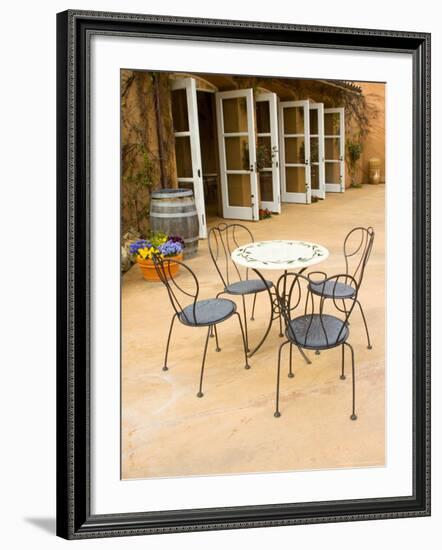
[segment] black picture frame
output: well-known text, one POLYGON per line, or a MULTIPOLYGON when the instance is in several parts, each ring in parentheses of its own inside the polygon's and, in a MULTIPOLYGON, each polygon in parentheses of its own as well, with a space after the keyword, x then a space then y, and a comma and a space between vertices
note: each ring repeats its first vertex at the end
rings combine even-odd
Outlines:
POLYGON ((69 10, 57 15, 57 262, 57 535, 68 539, 166 533, 185 531, 227 529, 424 516, 430 515, 430 34, 422 33, 252 22, 215 20, 69 10), (238 507, 92 515, 90 509, 90 356, 89 223, 90 219, 88 159, 89 136, 88 123, 89 41, 93 34, 165 37, 179 39, 346 49, 367 51, 409 53, 413 60, 413 393, 413 496, 404 497, 244 506, 238 507))

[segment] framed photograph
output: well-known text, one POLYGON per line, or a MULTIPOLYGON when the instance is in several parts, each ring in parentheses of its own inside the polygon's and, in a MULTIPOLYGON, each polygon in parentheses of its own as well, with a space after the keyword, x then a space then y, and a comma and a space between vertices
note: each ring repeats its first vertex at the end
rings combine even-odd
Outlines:
POLYGON ((200 19, 69 10, 57 15, 58 220, 57 534, 71 539, 424 516, 430 512, 430 36, 424 33, 200 19))

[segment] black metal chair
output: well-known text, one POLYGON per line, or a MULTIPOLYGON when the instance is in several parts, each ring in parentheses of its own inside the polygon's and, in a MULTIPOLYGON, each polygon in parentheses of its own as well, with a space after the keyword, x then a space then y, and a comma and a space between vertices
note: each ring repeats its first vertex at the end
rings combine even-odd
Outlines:
POLYGON ((298 273, 286 273, 279 278, 277 285, 277 292, 280 302, 280 308, 284 318, 286 339, 279 347, 278 356, 275 417, 280 417, 279 403, 280 383, 281 353, 284 346, 290 344, 289 375, 291 379, 294 375, 292 368, 292 349, 293 345, 301 349, 320 351, 342 346, 342 362, 340 379, 345 380, 345 372, 344 368, 345 354, 344 345, 350 349, 352 362, 352 409, 351 420, 356 420, 355 405, 355 374, 354 351, 348 340, 350 334, 349 327, 349 319, 355 305, 358 291, 355 279, 349 274, 339 274, 328 278, 324 272, 313 272, 306 276, 298 273), (355 298, 349 308, 340 308, 341 298, 339 291, 342 285, 352 285, 355 289, 355 298), (312 293, 309 285, 321 283, 323 289, 327 288, 330 293, 324 294, 312 293), (331 297, 334 306, 332 314, 324 312, 325 300, 331 297), (304 306, 304 314, 293 315, 304 306), (320 304, 315 304, 315 295, 320 304), (314 280, 316 276, 320 276, 320 280, 314 280))
POLYGON ((210 255, 223 284, 224 290, 217 294, 217 298, 223 294, 236 295, 242 298, 246 345, 248 351, 249 347, 246 306, 245 296, 254 294, 251 318, 253 322, 255 310, 256 298, 258 293, 267 291, 273 287, 273 282, 268 280, 262 280, 258 278, 249 279, 248 274, 249 269, 245 269, 245 273, 243 277, 239 268, 232 260, 231 255, 234 250, 240 246, 254 241, 253 235, 249 229, 243 225, 235 223, 231 224, 222 223, 217 226, 210 228, 208 235, 208 244, 210 255))
POLYGON ((199 290, 199 281, 189 266, 177 260, 170 258, 163 258, 156 256, 154 260, 155 267, 161 281, 167 290, 170 301, 175 312, 171 320, 167 341, 163 370, 168 370, 167 362, 172 330, 176 318, 183 324, 190 327, 208 327, 201 368, 198 397, 203 397, 202 389, 204 369, 208 345, 209 336, 212 328, 216 337, 216 352, 221 351, 218 339, 217 325, 236 315, 239 321, 244 348, 245 368, 250 369, 247 356, 245 336, 240 316, 236 309, 236 304, 230 299, 212 299, 198 300, 199 290), (171 276, 170 267, 174 264, 179 264, 181 270, 187 273, 180 273, 179 277, 185 279, 185 274, 189 276, 187 281, 188 288, 177 283, 176 279, 171 276))
POLYGON ((343 251, 345 260, 346 270, 346 274, 351 274, 354 279, 356 284, 354 286, 343 283, 336 286, 336 289, 332 289, 330 284, 316 283, 311 284, 309 288, 313 294, 320 295, 326 298, 333 298, 333 291, 336 299, 341 299, 345 310, 345 300, 353 300, 358 304, 365 327, 367 339, 367 348, 372 349, 368 327, 366 319, 361 303, 356 297, 361 286, 366 266, 372 250, 375 233, 372 227, 356 227, 349 232, 344 241, 343 251))

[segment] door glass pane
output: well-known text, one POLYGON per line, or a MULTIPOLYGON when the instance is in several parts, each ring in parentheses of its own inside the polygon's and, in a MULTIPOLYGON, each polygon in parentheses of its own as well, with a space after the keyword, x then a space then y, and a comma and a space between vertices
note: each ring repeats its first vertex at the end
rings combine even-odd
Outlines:
POLYGON ((194 191, 194 187, 193 182, 185 181, 180 181, 178 178, 178 187, 181 189, 188 189, 194 191))
POLYGON ((247 113, 247 102, 245 97, 224 99, 222 103, 223 107, 223 111, 224 133, 247 132, 248 128, 247 113))
POLYGON ((171 94, 172 111, 173 123, 174 132, 178 132, 189 131, 188 111, 187 104, 187 97, 185 89, 181 89, 177 90, 173 90, 171 94))
POLYGON ((271 171, 266 171, 259 174, 261 201, 265 201, 272 202, 273 200, 273 176, 271 171))
POLYGON ((312 189, 319 189, 320 185, 319 184, 319 165, 317 164, 312 164, 311 167, 311 185, 312 189))
POLYGON ((328 160, 340 160, 340 138, 325 138, 325 158, 328 160))
POLYGON ((258 137, 258 140, 256 152, 256 158, 258 169, 267 168, 271 168, 273 159, 273 153, 271 145, 271 137, 258 137))
POLYGON ((330 163, 326 162, 325 165, 325 179, 326 183, 340 183, 340 163, 338 162, 334 163, 330 163))
POLYGON ((230 206, 234 206, 251 207, 251 193, 250 174, 227 174, 228 202, 230 206))
POLYGON ((309 111, 310 115, 310 134, 318 134, 318 111, 315 109, 309 111))
POLYGON ((285 160, 286 164, 305 164, 305 149, 304 138, 298 137, 300 138, 285 138, 285 160))
POLYGON ((324 113, 324 131, 326 135, 340 135, 340 113, 324 113))
POLYGON ((270 133, 270 107, 268 101, 260 101, 256 103, 256 113, 257 133, 270 133))
POLYGON ((304 107, 286 107, 283 109, 284 125, 284 134, 304 134, 304 107))
POLYGON ((225 137, 226 165, 227 170, 250 170, 249 152, 248 141, 248 137, 244 136, 240 136, 236 137, 225 137))
POLYGON ((310 139, 310 152, 311 162, 319 162, 319 138, 314 138, 314 137, 310 139))
POLYGON ((287 192, 292 192, 305 193, 305 167, 286 167, 286 188, 287 192))
POLYGON ((184 136, 182 137, 176 137, 175 140, 176 166, 177 164, 177 177, 182 178, 193 177, 192 168, 190 136, 184 136))

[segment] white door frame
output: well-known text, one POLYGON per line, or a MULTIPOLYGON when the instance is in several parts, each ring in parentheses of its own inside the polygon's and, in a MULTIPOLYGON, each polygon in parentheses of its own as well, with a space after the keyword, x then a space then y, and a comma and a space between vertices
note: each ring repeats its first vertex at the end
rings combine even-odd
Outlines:
POLYGON ((188 117, 188 131, 175 132, 175 137, 183 137, 188 136, 190 140, 192 171, 192 178, 182 178, 178 177, 178 185, 180 182, 187 183, 192 183, 193 187, 194 196, 199 222, 199 238, 207 238, 207 230, 205 208, 204 188, 203 184, 201 154, 198 118, 198 113, 196 89, 196 80, 190 77, 188 78, 178 79, 171 81, 171 90, 186 89, 188 117))
POLYGON ((333 182, 333 183, 325 181, 326 192, 345 192, 345 109, 342 107, 338 108, 330 108, 324 109, 324 114, 331 114, 335 113, 339 114, 339 134, 324 134, 324 140, 335 138, 339 138, 340 142, 340 148, 339 159, 329 159, 325 158, 325 163, 339 163, 339 183, 333 182))
POLYGON ((281 213, 280 184, 279 156, 278 121, 278 99, 276 94, 272 92, 257 93, 254 100, 257 102, 268 102, 269 106, 270 124, 270 133, 263 133, 257 132, 257 137, 270 137, 271 148, 274 155, 272 158, 272 167, 262 169, 262 171, 271 171, 272 177, 273 201, 265 201, 261 200, 261 207, 275 213, 281 213))
POLYGON ((307 203, 311 203, 311 182, 310 159, 309 117, 309 100, 301 100, 299 101, 292 101, 280 102, 279 107, 280 133, 280 163, 282 202, 307 203), (290 164, 285 162, 285 137, 300 137, 304 138, 305 163, 290 164), (302 133, 291 134, 285 133, 284 122, 284 108, 301 107, 304 109, 304 127, 302 133), (305 173, 305 192, 288 192, 286 189, 286 176, 285 172, 287 167, 304 167, 305 173))
POLYGON ((319 187, 318 189, 311 188, 312 195, 324 200, 326 196, 325 179, 325 172, 324 129, 324 103, 311 103, 309 104, 310 111, 316 111, 317 117, 318 134, 310 134, 310 137, 314 137, 318 139, 318 162, 314 162, 311 158, 311 165, 318 165, 319 187))
POLYGON ((258 189, 256 167, 256 149, 255 126, 253 95, 253 89, 243 89, 221 92, 216 92, 216 106, 219 152, 221 189, 223 212, 223 217, 231 219, 254 220, 259 221, 259 212, 258 189), (223 108, 222 103, 224 99, 240 98, 242 97, 246 98, 247 112, 247 132, 234 132, 228 133, 224 132, 224 127, 223 108), (239 137, 242 136, 248 136, 250 170, 227 170, 225 143, 225 137, 239 137), (251 206, 231 206, 228 201, 228 187, 227 176, 230 174, 248 174, 250 178, 251 206))

